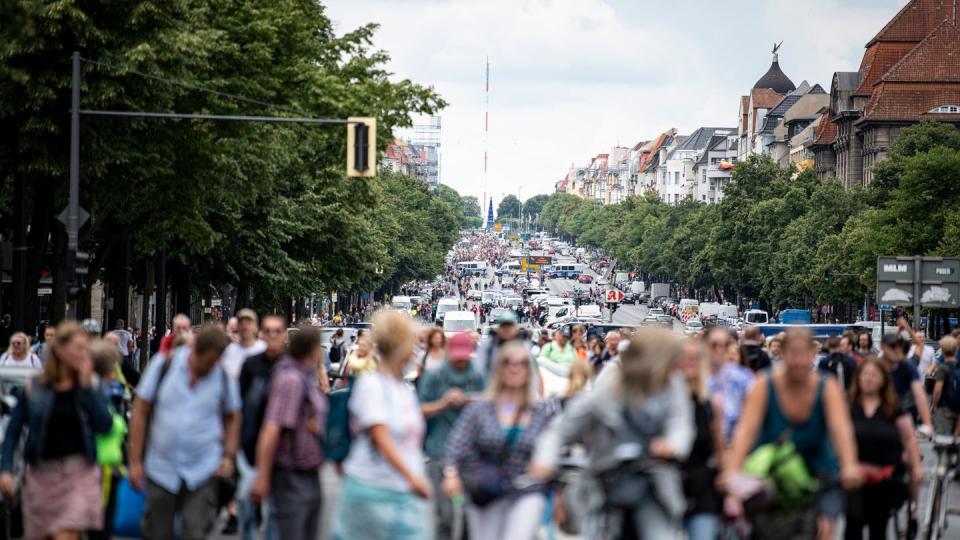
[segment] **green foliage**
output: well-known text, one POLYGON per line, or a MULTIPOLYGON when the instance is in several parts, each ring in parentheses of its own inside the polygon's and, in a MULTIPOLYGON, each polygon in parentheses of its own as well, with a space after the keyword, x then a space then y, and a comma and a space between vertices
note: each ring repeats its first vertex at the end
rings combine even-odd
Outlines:
MULTIPOLYGON (((443 185, 433 194, 410 179, 385 174, 371 180, 344 177, 345 131, 335 126, 271 125, 82 117, 81 198, 92 217, 81 237, 82 247, 94 253, 89 282, 102 278, 120 247, 131 244, 133 261, 145 261, 161 250, 187 268, 196 289, 230 282, 248 287, 263 309, 277 308, 281 300, 333 289, 365 288, 434 274, 467 215, 459 194, 443 185)), ((83 108, 93 109, 140 110, 262 115, 306 115, 320 117, 375 116, 378 120, 378 146, 383 150, 396 128, 407 127, 413 114, 432 114, 446 105, 433 89, 395 78, 385 68, 389 55, 371 47, 376 25, 367 25, 338 35, 322 4, 298 0, 254 1, 228 0, 140 0, 118 3, 9 1, 0 12, 0 156, 0 234, 9 237, 12 178, 27 177, 33 252, 27 274, 40 276, 40 268, 63 266, 61 225, 53 218, 66 205, 71 51, 104 64, 84 64, 83 108), (273 107, 196 90, 193 85, 280 105, 273 107), (177 86, 136 75, 133 71, 188 83, 177 86)))
POLYGON ((662 203, 655 194, 629 198, 621 204, 602 207, 596 202, 564 193, 549 195, 542 207, 540 224, 552 232, 604 250, 624 267, 637 269, 652 280, 669 280, 686 289, 722 291, 729 300, 735 293, 747 298, 765 300, 775 307, 802 306, 812 303, 858 304, 866 291, 875 288, 875 266, 878 255, 960 255, 960 190, 960 133, 953 126, 926 122, 905 129, 891 149, 891 158, 875 168, 875 184, 868 189, 844 189, 838 180, 818 181, 812 171, 784 170, 768 158, 755 156, 737 164, 733 180, 726 186, 723 200, 714 206, 688 201, 672 206, 662 203))
POLYGON ((544 194, 538 194, 524 201, 522 211, 523 215, 529 220, 534 219, 541 214, 543 207, 551 196, 544 194))
POLYGON ((482 216, 479 199, 475 196, 466 195, 461 197, 462 210, 465 217, 474 217, 481 218, 482 216))
POLYGON ((496 216, 503 218, 519 218, 520 214, 520 202, 518 198, 512 194, 508 194, 502 199, 497 208, 496 216))

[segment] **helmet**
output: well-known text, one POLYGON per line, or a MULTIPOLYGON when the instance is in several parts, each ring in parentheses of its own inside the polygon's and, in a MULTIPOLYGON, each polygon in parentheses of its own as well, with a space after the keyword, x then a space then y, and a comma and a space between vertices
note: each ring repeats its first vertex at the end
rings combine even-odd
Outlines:
POLYGON ((92 334, 101 334, 102 328, 100 322, 95 319, 89 318, 82 321, 81 325, 86 332, 92 334))

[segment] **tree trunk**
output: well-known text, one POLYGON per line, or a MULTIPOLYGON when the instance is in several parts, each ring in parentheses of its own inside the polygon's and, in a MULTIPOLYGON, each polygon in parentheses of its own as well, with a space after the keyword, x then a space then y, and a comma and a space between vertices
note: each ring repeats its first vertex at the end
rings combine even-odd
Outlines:
POLYGON ((150 350, 149 336, 150 324, 150 298, 155 290, 154 279, 155 281, 155 261, 151 257, 143 260, 144 275, 143 284, 143 299, 141 307, 141 337, 140 360, 139 367, 141 371, 146 367, 149 358, 150 350))

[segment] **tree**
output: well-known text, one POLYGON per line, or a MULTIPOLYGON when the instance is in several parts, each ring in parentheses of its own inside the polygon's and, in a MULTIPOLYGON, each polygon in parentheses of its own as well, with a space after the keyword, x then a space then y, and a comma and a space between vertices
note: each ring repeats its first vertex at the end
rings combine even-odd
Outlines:
POLYGON ((475 196, 466 195, 461 197, 463 213, 467 217, 474 217, 481 218, 482 214, 479 199, 475 196))
MULTIPOLYGON (((376 25, 367 25, 338 36, 320 3, 286 0, 265 4, 235 0, 183 2, 133 1, 120 6, 73 2, 56 9, 25 0, 13 0, 0 14, 0 122, 0 209, 12 208, 12 179, 25 179, 29 253, 27 275, 28 321, 35 320, 37 279, 47 267, 54 277, 54 305, 64 305, 64 233, 54 217, 65 204, 69 138, 70 54, 74 49, 96 62, 84 65, 84 108, 274 115, 292 114, 340 118, 355 115, 378 117, 378 147, 384 148, 395 128, 409 126, 411 114, 431 114, 446 105, 434 91, 405 80, 394 80, 384 68, 390 57, 370 47, 376 25), (243 95, 260 103, 230 98, 226 93, 243 95), (136 73, 187 83, 169 84, 136 73)), ((431 215, 429 227, 414 229, 428 239, 398 233, 384 242, 384 216, 400 193, 374 179, 348 179, 343 176, 344 131, 333 127, 85 118, 82 123, 82 201, 92 217, 82 232, 81 247, 93 253, 88 283, 101 279, 123 295, 122 267, 150 267, 157 253, 165 253, 177 298, 186 297, 188 310, 192 294, 230 283, 264 310, 282 309, 290 299, 333 289, 345 289, 437 271, 436 254, 456 235, 458 205, 446 191, 417 200, 431 215), (427 246, 395 274, 379 273, 390 249, 422 242, 427 246)), ((0 233, 8 237, 15 225, 6 211, 0 212, 0 233)), ((146 292, 151 272, 134 272, 133 282, 146 292)), ((116 309, 126 310, 126 301, 114 301, 116 309)))
POLYGON ((523 202, 522 214, 524 215, 527 220, 535 220, 541 213, 543 207, 550 198, 550 196, 545 194, 539 194, 529 198, 523 202))
POLYGON ((512 217, 513 218, 519 218, 520 214, 520 202, 518 198, 512 194, 508 194, 502 199, 497 208, 497 216, 504 218, 512 217))

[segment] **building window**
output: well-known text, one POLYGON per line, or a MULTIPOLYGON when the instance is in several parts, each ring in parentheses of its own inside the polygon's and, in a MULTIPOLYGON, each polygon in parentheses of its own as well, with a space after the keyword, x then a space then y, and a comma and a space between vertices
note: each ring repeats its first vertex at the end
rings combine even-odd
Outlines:
POLYGON ((674 174, 675 185, 679 185, 680 175, 679 171, 675 171, 674 174))
POLYGON ((945 105, 934 108, 928 112, 934 114, 960 114, 960 105, 945 105))

